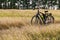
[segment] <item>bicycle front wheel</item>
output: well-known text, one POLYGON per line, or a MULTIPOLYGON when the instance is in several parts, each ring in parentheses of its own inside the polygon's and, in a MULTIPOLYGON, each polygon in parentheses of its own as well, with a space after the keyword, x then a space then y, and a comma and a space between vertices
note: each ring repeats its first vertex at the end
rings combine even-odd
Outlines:
POLYGON ((40 24, 40 18, 35 16, 33 16, 31 20, 31 24, 40 24))

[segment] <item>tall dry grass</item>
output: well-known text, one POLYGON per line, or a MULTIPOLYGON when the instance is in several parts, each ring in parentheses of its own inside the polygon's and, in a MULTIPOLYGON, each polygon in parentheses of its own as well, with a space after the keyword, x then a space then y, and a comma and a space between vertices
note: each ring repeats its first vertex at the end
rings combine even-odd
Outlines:
MULTIPOLYGON (((55 23, 54 24, 44 25, 32 25, 31 26, 30 21, 32 17, 32 16, 36 14, 37 10, 15 10, 11 9, 13 10, 0 10, 0 40, 60 40, 60 10, 49 10, 49 12, 51 12, 55 18, 55 23)), ((46 10, 40 10, 42 12, 46 10)))
POLYGON ((28 25, 30 25, 30 19, 29 18, 19 17, 0 17, 0 29, 7 29, 11 27, 20 27, 18 28, 28 25))
POLYGON ((26 26, 22 27, 23 28, 14 27, 16 28, 13 27, 6 30, 0 30, 0 40, 60 40, 60 25, 58 24, 50 24, 52 25, 44 26, 28 26, 30 25, 26 26), (54 25, 54 26, 53 27, 53 25, 54 25), (58 26, 57 27, 57 25, 58 25, 58 26), (56 26, 56 27, 55 28, 55 26, 56 26))

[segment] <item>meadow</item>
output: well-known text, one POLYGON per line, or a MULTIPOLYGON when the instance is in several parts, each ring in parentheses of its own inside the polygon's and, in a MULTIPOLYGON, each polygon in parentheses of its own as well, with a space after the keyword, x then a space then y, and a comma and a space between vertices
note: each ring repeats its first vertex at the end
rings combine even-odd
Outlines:
MULTIPOLYGON (((37 10, 19 10, 13 9, 9 9, 3 10, 5 9, 0 9, 0 40, 60 40, 60 10, 49 10, 47 11, 51 12, 55 19, 55 23, 54 24, 44 25, 31 25, 30 21, 31 21, 32 16, 36 14, 37 12, 37 10)), ((44 11, 46 10, 42 9, 39 11, 44 13, 44 11)))

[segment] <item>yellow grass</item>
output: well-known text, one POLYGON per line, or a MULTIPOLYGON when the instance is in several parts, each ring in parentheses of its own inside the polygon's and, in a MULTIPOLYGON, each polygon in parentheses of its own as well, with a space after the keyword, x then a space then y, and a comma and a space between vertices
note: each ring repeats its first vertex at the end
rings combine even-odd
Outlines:
MULTIPOLYGON (((0 40, 60 40, 60 10, 49 10, 49 12, 51 12, 55 18, 55 23, 54 24, 44 25, 31 25, 30 23, 32 16, 36 14, 37 10, 15 10, 11 9, 13 10, 0 10, 0 40)), ((41 10, 39 11, 43 12, 46 10, 41 10)))

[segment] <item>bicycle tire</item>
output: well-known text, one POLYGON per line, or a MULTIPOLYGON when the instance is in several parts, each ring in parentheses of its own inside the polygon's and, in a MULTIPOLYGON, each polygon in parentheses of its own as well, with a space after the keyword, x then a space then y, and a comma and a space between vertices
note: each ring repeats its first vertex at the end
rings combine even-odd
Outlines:
POLYGON ((31 20, 31 24, 42 24, 41 20, 39 19, 41 18, 37 19, 39 18, 35 16, 37 15, 34 15, 31 20), (35 18, 35 19, 34 20, 34 18, 35 18))
POLYGON ((48 16, 46 20, 46 24, 54 23, 54 17, 52 16, 48 16))

